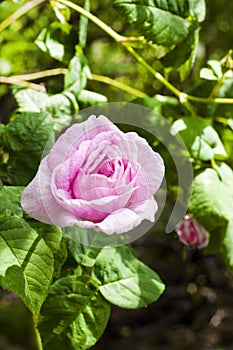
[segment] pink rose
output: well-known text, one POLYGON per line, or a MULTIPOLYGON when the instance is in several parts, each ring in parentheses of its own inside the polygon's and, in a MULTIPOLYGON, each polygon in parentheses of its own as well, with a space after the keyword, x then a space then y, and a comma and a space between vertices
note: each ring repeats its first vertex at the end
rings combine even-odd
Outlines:
POLYGON ((208 234, 206 230, 203 227, 196 219, 189 215, 186 215, 183 219, 176 227, 176 231, 181 242, 191 247, 201 249, 207 246, 209 242, 208 234))
POLYGON ((65 133, 60 136, 48 154, 41 162, 36 176, 23 192, 21 200, 23 209, 32 217, 40 221, 62 227, 71 226, 75 224, 81 227, 89 228, 109 234, 126 232, 138 225, 145 219, 154 222, 154 216, 158 208, 157 204, 153 196, 160 186, 164 175, 164 166, 163 161, 159 154, 154 152, 145 140, 133 132, 123 133, 115 125, 102 115, 98 117, 92 115, 84 122, 74 125, 67 129, 65 133))

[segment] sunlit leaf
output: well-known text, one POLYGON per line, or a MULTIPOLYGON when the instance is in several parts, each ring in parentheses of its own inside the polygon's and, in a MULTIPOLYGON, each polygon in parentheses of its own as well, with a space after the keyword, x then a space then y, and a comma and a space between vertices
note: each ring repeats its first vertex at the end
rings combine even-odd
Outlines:
POLYGON ((8 170, 7 179, 10 184, 15 185, 27 185, 34 176, 38 167, 46 144, 53 131, 52 124, 47 122, 47 115, 44 113, 24 112, 6 126, 4 136, 4 145, 9 154, 9 159, 7 163, 8 170))
POLYGON ((209 232, 219 226, 224 226, 229 221, 233 214, 233 186, 232 188, 233 180, 233 173, 231 168, 223 162, 215 169, 207 168, 195 177, 193 185, 193 190, 190 205, 190 210, 193 214, 203 225, 209 232))
POLYGON ((74 49, 75 44, 78 44, 75 40, 75 34, 71 32, 73 31, 72 28, 69 24, 65 23, 53 22, 49 28, 44 28, 37 38, 35 42, 42 51, 49 54, 52 57, 60 61, 68 63, 74 54, 75 50, 74 49))
POLYGON ((145 306, 157 300, 164 290, 165 287, 157 274, 139 260, 136 257, 132 249, 126 245, 114 248, 106 248, 101 251, 96 260, 92 274, 93 277, 99 281, 99 289, 102 295, 111 303, 124 308, 135 309, 145 306))
POLYGON ((56 246, 59 250, 62 237, 61 231, 57 228, 50 226, 47 232, 48 225, 43 224, 39 233, 32 228, 27 222, 17 216, 0 216, 0 255, 1 259, 0 274, 0 283, 3 288, 10 290, 18 294, 36 317, 39 313, 41 306, 47 296, 54 274, 54 253, 56 253, 56 249, 52 250, 56 246), (45 237, 51 242, 47 243, 45 237))
POLYGON ((171 131, 173 135, 180 134, 189 150, 191 154, 194 158, 199 159, 205 161, 209 160, 215 157, 218 158, 223 159, 227 157, 224 147, 217 133, 211 125, 207 121, 202 118, 195 116, 191 117, 186 117, 182 119, 177 120, 173 125, 171 131))
POLYGON ((39 320, 39 329, 42 335, 43 347, 46 350, 54 349, 61 350, 68 349, 66 350, 81 349, 88 349, 93 346, 102 334, 105 328, 110 315, 110 305, 100 294, 97 289, 98 287, 95 282, 89 276, 74 276, 62 277, 53 285, 47 299, 42 308, 39 320))

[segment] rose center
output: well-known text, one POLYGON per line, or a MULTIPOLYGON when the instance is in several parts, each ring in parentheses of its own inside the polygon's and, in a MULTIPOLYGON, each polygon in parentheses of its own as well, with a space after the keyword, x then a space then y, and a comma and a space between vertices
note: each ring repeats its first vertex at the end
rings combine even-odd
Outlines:
POLYGON ((97 174, 101 174, 106 176, 107 177, 112 177, 115 171, 117 165, 121 166, 122 165, 120 160, 117 161, 117 163, 116 165, 116 161, 112 160, 106 160, 105 162, 101 164, 97 171, 97 174))

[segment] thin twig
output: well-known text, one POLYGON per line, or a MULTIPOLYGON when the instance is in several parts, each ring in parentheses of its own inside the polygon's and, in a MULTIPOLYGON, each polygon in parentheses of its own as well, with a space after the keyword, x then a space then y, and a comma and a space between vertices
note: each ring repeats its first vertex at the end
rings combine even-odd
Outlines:
POLYGON ((16 20, 32 9, 45 1, 46 0, 33 0, 29 2, 28 2, 23 6, 6 19, 0 24, 0 33, 16 20))
POLYGON ((148 95, 147 94, 129 86, 123 83, 105 76, 100 75, 92 74, 90 78, 90 80, 101 82, 115 87, 120 89, 128 93, 137 97, 142 98, 148 97, 148 95))
POLYGON ((40 79, 46 77, 54 76, 59 75, 63 75, 67 73, 67 69, 65 68, 56 68, 54 69, 48 70, 36 72, 34 73, 29 73, 22 75, 17 75, 13 77, 20 80, 35 80, 40 79))
POLYGON ((38 91, 45 92, 46 92, 45 86, 32 83, 22 80, 20 80, 14 77, 6 77, 0 76, 0 83, 13 85, 20 86, 33 89, 38 91))

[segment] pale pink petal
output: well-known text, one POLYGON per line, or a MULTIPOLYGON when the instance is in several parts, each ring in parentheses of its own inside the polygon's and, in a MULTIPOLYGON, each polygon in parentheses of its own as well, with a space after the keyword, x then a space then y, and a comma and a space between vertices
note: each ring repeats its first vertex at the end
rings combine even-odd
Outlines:
POLYGON ((45 208, 44 207, 40 189, 40 184, 42 179, 43 184, 45 187, 45 192, 48 191, 48 194, 45 193, 46 197, 49 197, 51 193, 50 186, 50 181, 51 173, 47 166, 47 157, 42 160, 37 173, 33 180, 30 183, 24 190, 21 197, 21 204, 24 211, 32 217, 37 220, 44 222, 48 224, 53 224, 49 217, 45 208))
POLYGON ((79 218, 95 221, 103 220, 108 214, 113 212, 127 205, 128 200, 129 201, 130 197, 135 189, 133 188, 121 195, 115 196, 110 196, 97 199, 89 201, 81 199, 68 199, 61 190, 57 190, 52 183, 53 194, 59 205, 68 211, 70 211, 74 215, 79 218))
MULTIPOLYGON (((78 224, 79 220, 70 212, 66 210, 61 206, 57 202, 54 197, 51 191, 51 174, 47 162, 47 157, 42 160, 37 173, 35 177, 31 182, 25 189, 22 194, 21 199, 21 204, 25 212, 33 218, 42 222, 53 225, 57 225, 61 227, 70 226, 74 224, 78 224)), ((93 229, 95 225, 89 222, 88 227, 93 229)))
POLYGON ((102 231, 109 235, 115 233, 120 234, 129 231, 140 224, 144 220, 149 220, 154 223, 155 218, 155 214, 158 208, 157 203, 152 196, 146 203, 142 203, 137 209, 133 211, 128 208, 123 208, 116 211, 109 215, 101 222, 96 224, 100 229, 102 231))
POLYGON ((60 136, 52 148, 49 155, 48 163, 50 169, 54 169, 57 165, 61 163, 72 155, 79 147, 82 142, 88 140, 93 140, 95 136, 103 132, 110 131, 118 130, 118 128, 104 116, 100 115, 99 117, 92 115, 86 121, 72 125, 71 127, 67 129, 65 133, 60 136))
POLYGON ((90 152, 88 154, 87 160, 84 168, 87 172, 91 173, 95 171, 98 167, 104 160, 105 159, 122 159, 122 153, 119 148, 118 146, 113 143, 114 136, 116 133, 111 131, 109 132, 103 132, 92 139, 90 152))
POLYGON ((128 132, 125 134, 127 137, 127 138, 137 143, 138 143, 138 142, 148 146, 150 147, 147 141, 136 133, 137 132, 128 132))
POLYGON ((136 162, 140 164, 143 170, 144 174, 147 178, 147 182, 149 187, 149 194, 148 192, 149 197, 153 195, 159 188, 163 179, 165 171, 164 163, 162 158, 158 153, 154 152, 145 139, 141 138, 138 134, 134 132, 126 133, 126 135, 132 140, 134 140, 137 145, 137 149, 136 153, 137 155, 136 162))
POLYGON ((79 172, 84 161, 86 156, 86 152, 91 141, 87 141, 82 143, 79 150, 75 152, 72 156, 62 163, 57 166, 53 171, 53 176, 55 180, 54 180, 57 187, 58 188, 63 190, 66 191, 71 194, 72 190, 72 185, 74 180, 79 172))
POLYGON ((107 216, 104 220, 99 223, 95 224, 99 227, 99 229, 109 235, 116 233, 119 234, 126 232, 130 230, 134 227, 138 225, 138 215, 134 213, 134 212, 127 208, 123 208, 118 210, 107 216))
POLYGON ((152 222, 156 221, 155 220, 155 215, 158 209, 158 205, 154 197, 153 196, 147 200, 143 202, 135 203, 130 204, 129 209, 130 209, 136 213, 140 218, 141 221, 146 219, 152 222))
MULTIPOLYGON (((164 164, 162 159, 160 155, 144 145, 139 145, 137 153, 137 160, 141 167, 141 171, 136 180, 136 184, 142 185, 146 182, 148 186, 148 195, 143 189, 142 196, 147 194, 147 198, 151 197, 159 188, 162 182, 164 176, 165 170, 164 164)), ((141 196, 141 201, 143 198, 141 196)))
POLYGON ((72 186, 73 192, 75 196, 75 198, 78 198, 87 200, 91 200, 100 198, 108 196, 116 195, 117 194, 113 184, 110 179, 103 175, 95 174, 89 175, 85 175, 84 171, 81 168, 78 175, 75 179, 72 186))

